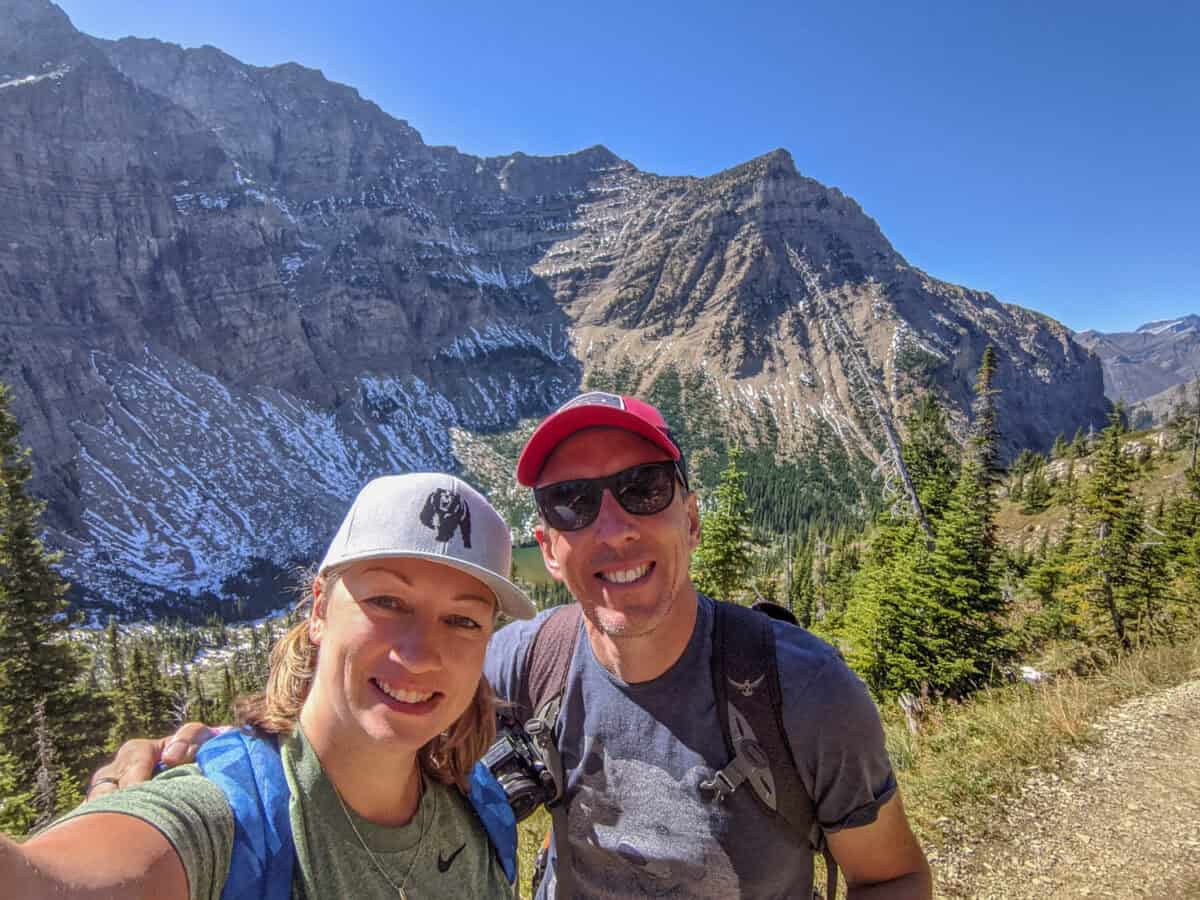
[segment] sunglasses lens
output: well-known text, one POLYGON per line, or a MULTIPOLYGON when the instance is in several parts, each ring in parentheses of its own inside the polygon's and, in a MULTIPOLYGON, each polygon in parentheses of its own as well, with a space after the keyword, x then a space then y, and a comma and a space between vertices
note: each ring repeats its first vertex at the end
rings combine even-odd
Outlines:
POLYGON ((535 489, 535 500, 546 523, 559 531, 575 531, 586 527, 595 521, 602 504, 603 492, 609 489, 624 511, 634 515, 643 516, 657 514, 673 501, 677 468, 673 462, 645 463, 603 478, 564 481, 535 489))
POLYGON ((650 515, 660 512, 670 504, 674 496, 675 477, 673 464, 668 462, 643 465, 625 471, 619 474, 619 481, 615 490, 615 494, 621 506, 630 513, 636 515, 650 515))
POLYGON ((599 511, 603 488, 588 480, 578 480, 557 483, 535 490, 535 496, 539 509, 548 525, 560 531, 574 531, 585 527, 594 521, 599 511))

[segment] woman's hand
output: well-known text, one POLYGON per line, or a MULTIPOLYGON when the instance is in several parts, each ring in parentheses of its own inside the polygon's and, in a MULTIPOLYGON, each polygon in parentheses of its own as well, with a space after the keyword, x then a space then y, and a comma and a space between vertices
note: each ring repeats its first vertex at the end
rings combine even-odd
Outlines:
POLYGON ((161 764, 164 769, 195 761, 197 749, 207 740, 220 734, 223 729, 210 728, 202 723, 191 722, 182 726, 171 736, 159 739, 132 739, 123 743, 112 761, 96 770, 90 781, 87 796, 88 800, 149 780, 161 764))

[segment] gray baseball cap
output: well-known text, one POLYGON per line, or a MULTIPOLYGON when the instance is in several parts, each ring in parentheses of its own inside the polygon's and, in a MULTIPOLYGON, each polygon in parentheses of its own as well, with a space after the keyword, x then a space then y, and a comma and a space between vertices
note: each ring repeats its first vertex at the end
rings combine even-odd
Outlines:
POLYGON ((361 560, 395 557, 424 559, 450 566, 478 579, 493 591, 501 611, 514 618, 531 619, 536 611, 527 596, 507 578, 511 570, 512 547, 509 528, 501 516, 479 492, 455 476, 437 473, 416 473, 375 478, 362 488, 336 534, 318 570, 319 575, 361 560))

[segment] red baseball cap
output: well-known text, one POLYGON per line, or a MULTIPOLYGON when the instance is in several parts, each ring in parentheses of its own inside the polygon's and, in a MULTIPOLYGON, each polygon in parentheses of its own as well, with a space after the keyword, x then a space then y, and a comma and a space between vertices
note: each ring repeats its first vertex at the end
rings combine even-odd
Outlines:
POLYGON ((533 487, 549 456, 559 444, 580 430, 593 427, 614 427, 632 432, 661 448, 674 461, 681 461, 681 451, 671 436, 664 418, 654 406, 637 398, 596 391, 574 397, 545 419, 536 429, 522 450, 517 464, 516 477, 521 486, 533 487))

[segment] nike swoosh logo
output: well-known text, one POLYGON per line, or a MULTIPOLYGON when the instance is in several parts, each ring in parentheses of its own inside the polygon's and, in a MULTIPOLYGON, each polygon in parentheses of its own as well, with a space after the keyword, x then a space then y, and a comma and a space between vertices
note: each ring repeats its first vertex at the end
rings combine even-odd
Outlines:
POLYGON ((465 843, 458 848, 448 857, 443 857, 439 850, 437 866, 439 872, 443 874, 447 872, 460 853, 465 849, 465 843))

